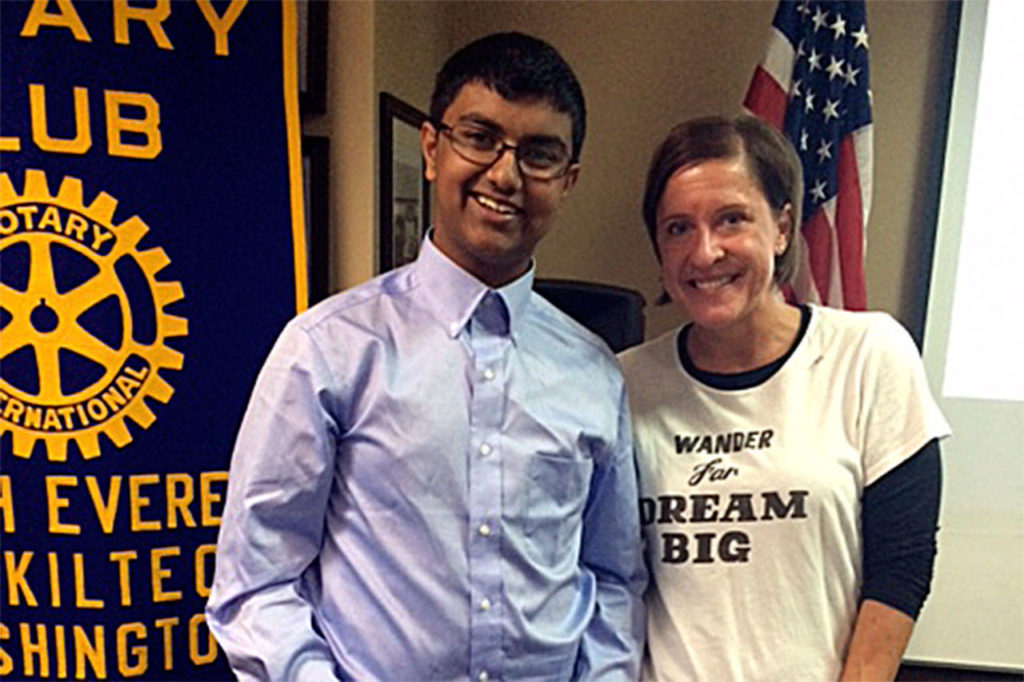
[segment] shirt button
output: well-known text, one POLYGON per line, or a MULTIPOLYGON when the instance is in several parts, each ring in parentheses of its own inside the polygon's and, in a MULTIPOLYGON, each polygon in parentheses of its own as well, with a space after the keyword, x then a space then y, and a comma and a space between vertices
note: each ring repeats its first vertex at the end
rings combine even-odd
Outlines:
POLYGON ((490 368, 486 368, 483 372, 483 377, 485 381, 489 381, 495 378, 495 372, 490 368))
POLYGON ((488 682, 489 678, 488 672, 484 670, 480 670, 477 676, 478 682, 488 682))
POLYGON ((478 527, 478 534, 484 537, 487 537, 491 535, 491 529, 488 524, 484 523, 478 527))
POLYGON ((457 334, 460 328, 460 325, 456 322, 454 322, 449 325, 449 328, 450 332, 453 336, 457 334))
POLYGON ((491 601, 485 597, 480 601, 479 606, 481 610, 485 611, 489 610, 491 606, 491 601))
POLYGON ((483 456, 489 455, 492 451, 492 447, 487 443, 483 443, 479 448, 479 453, 483 456))

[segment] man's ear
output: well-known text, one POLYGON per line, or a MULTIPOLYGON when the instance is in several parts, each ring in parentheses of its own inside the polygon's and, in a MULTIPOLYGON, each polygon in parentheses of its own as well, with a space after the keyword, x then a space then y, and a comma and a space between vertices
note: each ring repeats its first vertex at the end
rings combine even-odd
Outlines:
POLYGON ((563 179, 564 183, 562 194, 562 199, 566 198, 572 190, 577 182, 580 169, 580 163, 575 163, 570 166, 563 179))
POLYGON ((425 178, 432 183, 437 177, 437 170, 436 155, 438 140, 438 132, 434 126, 428 121, 424 121, 421 126, 420 131, 420 143, 424 161, 424 172, 425 178))

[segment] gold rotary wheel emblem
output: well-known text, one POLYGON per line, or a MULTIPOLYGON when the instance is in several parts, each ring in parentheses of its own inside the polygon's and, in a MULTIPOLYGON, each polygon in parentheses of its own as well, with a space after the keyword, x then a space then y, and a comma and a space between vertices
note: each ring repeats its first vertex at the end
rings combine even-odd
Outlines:
POLYGON ((55 197, 50 194, 45 173, 27 169, 23 191, 19 195, 6 172, 0 175, 0 432, 11 431, 14 455, 29 458, 37 441, 43 441, 50 461, 66 461, 69 441, 74 440, 84 459, 100 455, 99 433, 103 433, 119 448, 132 441, 125 418, 146 429, 156 420, 144 398, 167 403, 174 390, 158 372, 163 369, 181 370, 184 355, 165 345, 166 338, 187 335, 187 319, 163 312, 166 306, 185 297, 181 283, 156 280, 156 274, 170 262, 162 248, 139 250, 137 245, 150 228, 137 216, 113 225, 117 201, 103 191, 86 207, 81 180, 65 176, 55 197))

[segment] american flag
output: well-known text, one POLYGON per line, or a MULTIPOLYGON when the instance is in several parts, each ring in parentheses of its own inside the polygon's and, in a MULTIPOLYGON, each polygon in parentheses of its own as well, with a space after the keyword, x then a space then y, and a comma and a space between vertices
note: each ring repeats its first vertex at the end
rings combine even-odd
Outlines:
POLYGON ((869 47, 864 0, 843 2, 807 0, 795 2, 781 1, 775 13, 767 55, 756 69, 744 103, 746 110, 782 129, 799 153, 803 166, 804 194, 802 217, 803 256, 791 289, 796 299, 850 309, 864 309, 866 303, 863 264, 866 226, 871 200, 872 178, 872 124, 868 66, 869 47))

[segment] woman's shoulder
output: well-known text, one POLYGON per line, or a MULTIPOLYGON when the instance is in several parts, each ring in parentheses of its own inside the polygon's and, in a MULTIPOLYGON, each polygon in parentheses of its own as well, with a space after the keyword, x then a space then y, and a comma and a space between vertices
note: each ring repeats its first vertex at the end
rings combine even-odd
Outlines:
POLYGON ((848 341, 858 337, 877 342, 910 339, 909 333, 901 323, 888 313, 883 311, 854 311, 844 310, 810 304, 812 319, 816 319, 819 333, 842 338, 848 341))
POLYGON ((676 338, 681 328, 676 328, 651 340, 620 352, 617 358, 628 383, 632 377, 653 371, 662 372, 668 367, 677 367, 676 338))

